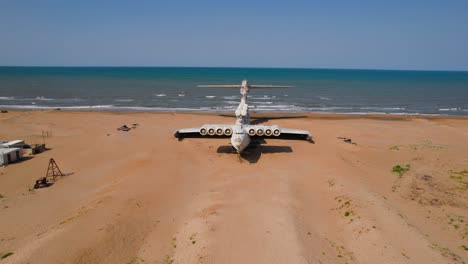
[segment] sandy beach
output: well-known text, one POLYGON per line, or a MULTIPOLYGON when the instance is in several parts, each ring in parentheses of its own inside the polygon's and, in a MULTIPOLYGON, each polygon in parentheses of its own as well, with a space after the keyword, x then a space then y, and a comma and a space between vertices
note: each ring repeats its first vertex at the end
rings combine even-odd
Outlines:
POLYGON ((262 118, 259 123, 310 130, 315 143, 272 139, 254 148, 241 160, 238 155, 223 151, 230 144, 228 139, 186 139, 179 141, 172 136, 175 130, 185 127, 196 127, 206 123, 231 124, 235 118, 209 114, 49 111, 12 111, 0 114, 0 140, 24 139, 28 143, 45 143, 50 150, 5 167, 0 167, 0 257, 8 255, 0 263, 325 263, 468 263, 468 118, 459 117, 307 114, 297 118, 277 119, 262 118), (54 158, 62 171, 71 174, 61 178, 48 188, 33 190, 35 179, 45 176, 49 158, 54 158), (136 128, 126 132, 115 129, 123 125, 139 124, 136 128), (399 165, 409 171, 392 172, 392 168, 399 165), (355 144, 346 143, 338 137, 351 138, 355 144))

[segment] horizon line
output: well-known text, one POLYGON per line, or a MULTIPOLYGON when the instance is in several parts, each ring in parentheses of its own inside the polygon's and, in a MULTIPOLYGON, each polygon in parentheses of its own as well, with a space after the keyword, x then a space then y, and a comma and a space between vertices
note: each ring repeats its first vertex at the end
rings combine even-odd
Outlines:
POLYGON ((254 66, 137 66, 133 65, 127 66, 120 65, 116 66, 102 65, 91 65, 87 66, 83 65, 0 65, 0 68, 214 68, 237 69, 286 69, 309 70, 342 70, 383 71, 407 71, 430 72, 468 72, 468 70, 435 69, 403 69, 381 68, 354 68, 314 67, 276 67, 254 66))

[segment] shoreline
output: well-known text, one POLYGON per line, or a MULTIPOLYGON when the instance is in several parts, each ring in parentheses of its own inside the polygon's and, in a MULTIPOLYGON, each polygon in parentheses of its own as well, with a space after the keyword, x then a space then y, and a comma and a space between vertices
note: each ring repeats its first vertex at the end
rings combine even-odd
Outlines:
MULTIPOLYGON (((396 114, 392 113, 333 113, 311 112, 261 112, 259 113, 251 113, 251 118, 262 118, 274 116, 275 117, 312 118, 310 119, 366 119, 389 120, 400 120, 423 119, 431 120, 438 119, 445 119, 449 120, 453 119, 460 120, 468 120, 468 116, 458 115, 423 114, 400 113, 396 114)), ((55 112, 76 113, 95 113, 118 114, 126 114, 130 115, 139 114, 158 114, 186 115, 219 116, 231 117, 235 118, 235 115, 231 112, 222 112, 172 111, 150 111, 112 110, 80 109, 82 110, 74 109, 0 109, 3 110, 7 110, 7 113, 1 113, 4 115, 8 113, 40 112, 55 113, 55 112)))

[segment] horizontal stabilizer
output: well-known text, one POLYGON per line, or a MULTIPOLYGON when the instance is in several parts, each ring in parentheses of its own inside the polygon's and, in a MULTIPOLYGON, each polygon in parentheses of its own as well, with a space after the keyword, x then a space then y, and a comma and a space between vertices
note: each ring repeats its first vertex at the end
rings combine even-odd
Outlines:
POLYGON ((283 86, 267 85, 249 85, 249 88, 261 89, 264 88, 291 88, 294 86, 283 86))
MULTIPOLYGON (((241 85, 197 85, 197 87, 202 88, 236 88, 238 89, 244 87, 241 85)), ((276 88, 291 88, 294 86, 284 86, 266 85, 248 85, 249 88, 257 89, 276 88)))
POLYGON ((197 87, 202 88, 236 88, 238 89, 242 87, 241 85, 197 85, 197 87))

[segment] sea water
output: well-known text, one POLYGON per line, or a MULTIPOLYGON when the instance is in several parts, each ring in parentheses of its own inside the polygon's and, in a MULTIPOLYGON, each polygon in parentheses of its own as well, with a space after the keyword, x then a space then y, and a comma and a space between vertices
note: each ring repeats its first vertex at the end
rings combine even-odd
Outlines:
POLYGON ((252 112, 277 112, 368 113, 419 114, 452 115, 468 115, 468 72, 434 71, 349 70, 327 69, 238 68, 142 67, 0 67, 0 109, 55 109, 136 111, 233 112, 240 100, 239 89, 196 88, 201 84, 241 84, 242 79, 248 79, 250 84, 290 85, 295 87, 284 89, 262 89, 250 90, 249 103, 252 112))

